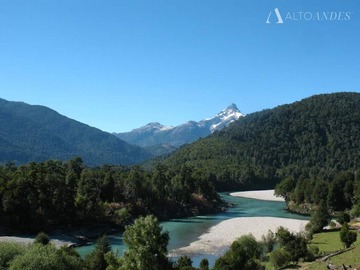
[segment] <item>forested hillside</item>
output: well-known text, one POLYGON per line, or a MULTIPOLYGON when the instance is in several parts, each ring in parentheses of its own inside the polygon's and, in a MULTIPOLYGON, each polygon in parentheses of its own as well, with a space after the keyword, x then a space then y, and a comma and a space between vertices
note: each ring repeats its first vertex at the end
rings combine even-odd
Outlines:
POLYGON ((5 163, 11 161, 18 163, 25 163, 31 161, 42 161, 53 159, 67 160, 77 156, 81 156, 86 164, 91 165, 114 164, 133 164, 144 160, 151 157, 149 153, 140 147, 131 145, 110 134, 68 118, 59 114, 55 111, 43 106, 35 106, 20 102, 10 102, 0 98, 0 163, 5 163))
POLYGON ((360 165, 360 93, 335 93, 314 96, 294 103, 250 114, 237 121, 224 130, 190 145, 181 148, 163 162, 173 166, 181 164, 186 164, 197 169, 202 177, 212 180, 218 189, 244 188, 265 188, 272 187, 283 178, 289 177, 294 179, 319 176, 326 177, 341 171, 357 169, 360 165))

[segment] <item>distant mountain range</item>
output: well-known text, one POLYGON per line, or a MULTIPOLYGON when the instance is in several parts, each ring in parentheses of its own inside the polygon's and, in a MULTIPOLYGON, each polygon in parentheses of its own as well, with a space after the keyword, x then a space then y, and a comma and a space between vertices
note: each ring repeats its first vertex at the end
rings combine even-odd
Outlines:
POLYGON ((131 144, 134 144, 143 147, 156 155, 172 151, 181 145, 190 143, 202 137, 206 137, 215 131, 220 130, 227 126, 232 122, 244 116, 239 110, 235 104, 232 104, 212 118, 205 119, 198 122, 193 121, 189 121, 183 124, 176 126, 165 126, 157 122, 151 123, 144 126, 125 133, 112 133, 119 138, 131 144))
POLYGON ((51 159, 66 160, 79 156, 89 165, 114 164, 120 164, 125 165, 139 163, 153 156, 148 152, 140 147, 128 144, 112 134, 105 132, 68 118, 47 107, 31 105, 21 102, 11 102, 0 98, 0 163, 4 163, 8 161, 13 161, 17 163, 25 163, 31 161, 43 161, 51 159))

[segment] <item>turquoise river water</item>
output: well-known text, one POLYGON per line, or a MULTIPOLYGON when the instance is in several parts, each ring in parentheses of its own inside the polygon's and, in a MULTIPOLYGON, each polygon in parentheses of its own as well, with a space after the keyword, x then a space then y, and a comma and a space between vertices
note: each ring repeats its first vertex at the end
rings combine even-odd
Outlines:
MULTIPOLYGON (((286 206, 284 202, 271 201, 267 201, 230 196, 228 193, 221 193, 221 198, 235 205, 225 212, 212 215, 191 217, 182 219, 175 219, 161 223, 163 230, 169 231, 170 241, 168 247, 169 252, 170 250, 186 246, 197 240, 199 236, 206 232, 211 227, 225 220, 237 217, 279 217, 305 220, 309 218, 303 216, 290 213, 284 210, 286 206)), ((122 234, 117 234, 113 235, 109 235, 108 238, 113 250, 117 249, 119 255, 122 255, 126 248, 122 241, 122 234)), ((207 254, 197 254, 196 256, 192 256, 193 266, 197 267, 202 258, 208 258, 210 265, 213 265, 216 258, 214 256, 207 254)), ((81 256, 85 256, 93 250, 94 245, 89 245, 76 248, 77 251, 81 256)))

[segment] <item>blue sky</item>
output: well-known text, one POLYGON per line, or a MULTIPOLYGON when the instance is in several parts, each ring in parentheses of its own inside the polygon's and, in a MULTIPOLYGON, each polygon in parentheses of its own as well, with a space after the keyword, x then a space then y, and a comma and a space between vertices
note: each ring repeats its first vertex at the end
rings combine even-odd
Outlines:
POLYGON ((360 4, 358 0, 153 0, 109 0, 105 1, 81 0, 1 0, 0 5, 0 97, 9 100, 45 105, 69 117, 109 132, 128 131, 154 121, 167 125, 176 125, 189 120, 200 120, 214 115, 231 103, 236 103, 241 111, 246 114, 286 103, 290 103, 315 94, 342 91, 360 91, 360 4), (284 23, 278 24, 274 8, 279 10, 284 23), (270 14, 270 24, 265 23, 270 14))

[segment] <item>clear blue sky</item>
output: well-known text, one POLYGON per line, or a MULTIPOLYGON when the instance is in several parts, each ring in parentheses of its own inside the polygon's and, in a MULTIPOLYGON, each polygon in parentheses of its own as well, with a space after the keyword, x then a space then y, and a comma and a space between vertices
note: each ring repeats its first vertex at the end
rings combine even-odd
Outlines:
POLYGON ((0 0, 0 97, 9 100, 45 105, 69 117, 109 132, 128 131, 154 121, 167 125, 176 125, 189 120, 200 120, 214 115, 231 103, 236 103, 244 114, 296 101, 314 94, 342 91, 360 91, 360 0, 150 0, 96 0, 0 0), (339 20, 321 19, 317 20, 317 11, 322 16, 323 12, 344 12, 339 20), (284 23, 277 24, 276 7, 279 11, 284 23), (300 12, 307 12, 306 17, 301 17, 300 12), (265 24, 269 15, 271 24, 265 24))

